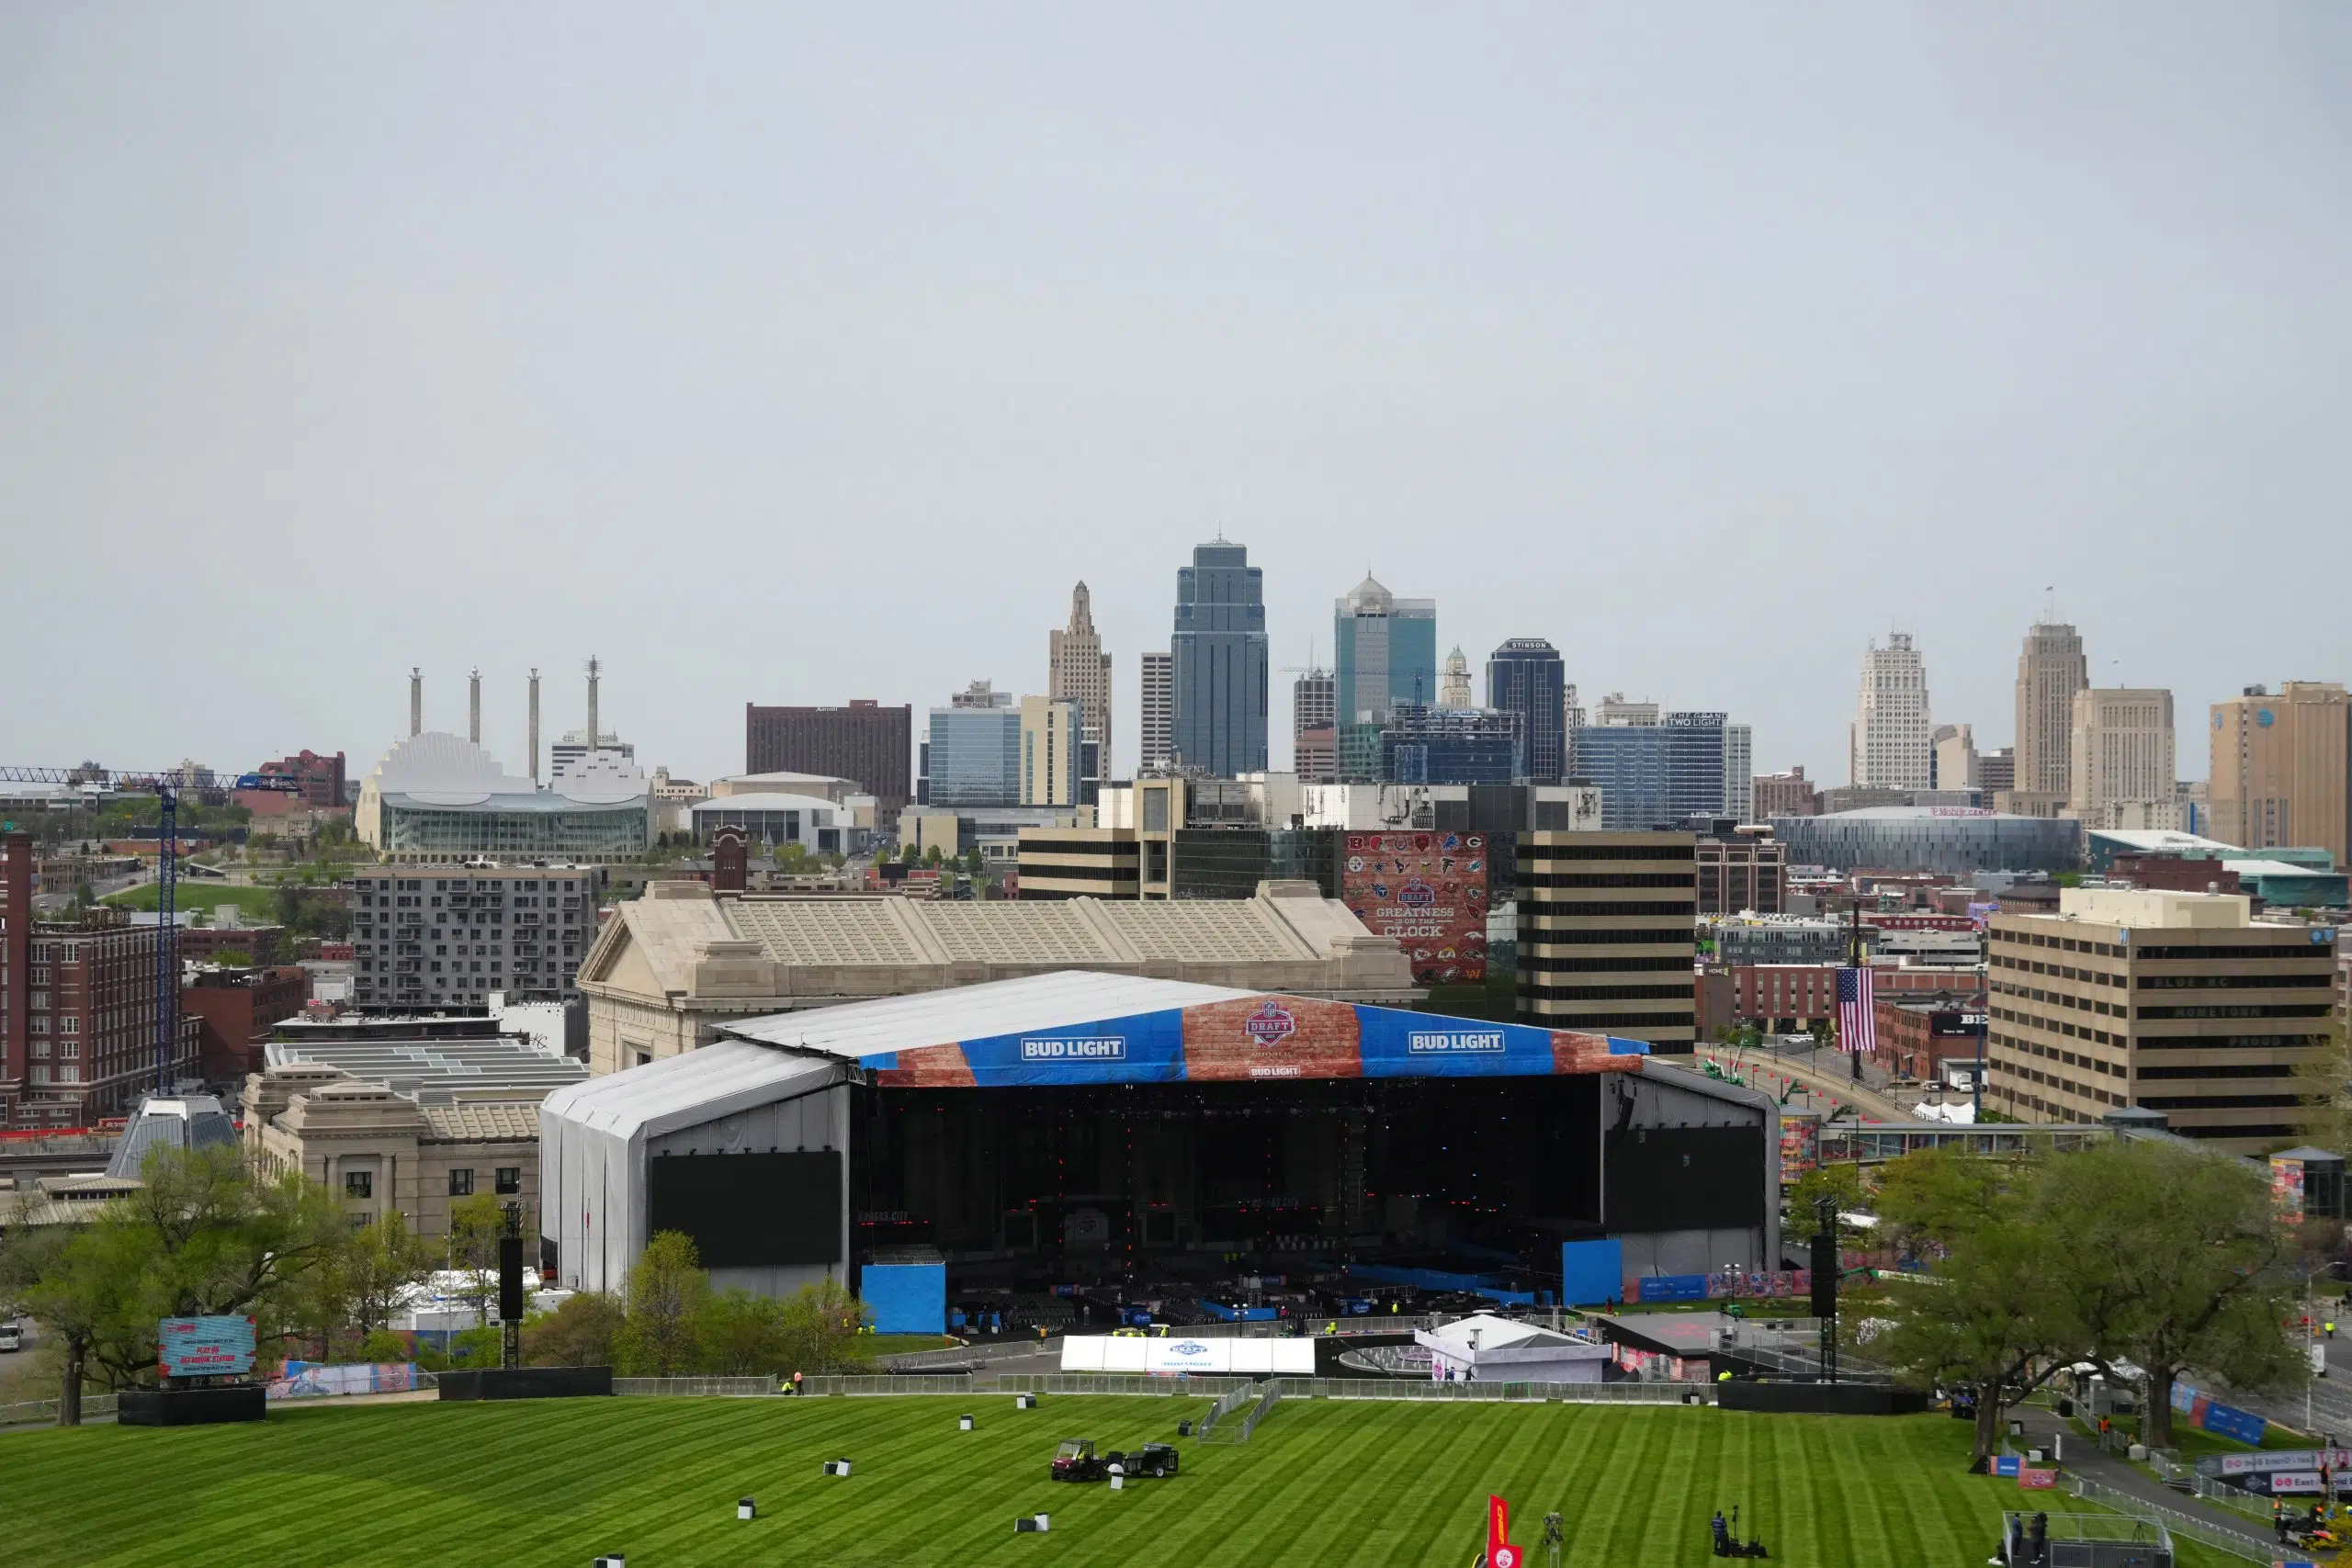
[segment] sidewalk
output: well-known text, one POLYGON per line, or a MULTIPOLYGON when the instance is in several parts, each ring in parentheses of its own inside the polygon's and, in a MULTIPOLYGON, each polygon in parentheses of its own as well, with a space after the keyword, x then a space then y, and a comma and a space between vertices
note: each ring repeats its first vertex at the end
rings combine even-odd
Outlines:
POLYGON ((2244 1515, 2167 1486, 2120 1456, 2099 1450, 2095 1439, 2077 1431, 2049 1410, 2028 1406, 2012 1408, 2009 1414, 2023 1421, 2027 1445, 2050 1450, 2053 1437, 2064 1433, 2063 1469, 2149 1505, 2188 1516, 2242 1539, 2267 1552, 2276 1550, 2276 1537, 2244 1515))

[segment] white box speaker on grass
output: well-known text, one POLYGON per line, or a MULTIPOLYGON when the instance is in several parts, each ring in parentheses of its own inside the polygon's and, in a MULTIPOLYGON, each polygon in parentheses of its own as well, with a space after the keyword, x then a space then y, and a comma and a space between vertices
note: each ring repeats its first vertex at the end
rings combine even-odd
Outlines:
POLYGON ((1049 1516, 1044 1512, 1034 1515, 1018 1517, 1016 1521, 1016 1533, 1042 1533, 1049 1531, 1049 1516))
POLYGON ((852 1472, 852 1463, 847 1458, 824 1461, 823 1472, 829 1476, 848 1477, 852 1472))
POLYGON ((737 1516, 739 1520, 749 1521, 756 1518, 756 1506, 754 1499, 748 1497, 740 1498, 737 1506, 737 1516))
POLYGON ((619 1554, 600 1555, 594 1560, 594 1568, 626 1568, 626 1561, 624 1556, 619 1554))
POLYGON ((1036 1405, 1036 1395, 1029 1393, 1021 1393, 1016 1395, 1016 1409, 1035 1409, 1036 1405))
POLYGON ((1110 1489, 1114 1491, 1119 1491, 1124 1489, 1125 1477, 1114 1469, 1109 1479, 1110 1489))
POLYGON ((958 1430, 968 1431, 975 1429, 974 1417, 969 1414, 959 1416, 958 1425, 958 1430))

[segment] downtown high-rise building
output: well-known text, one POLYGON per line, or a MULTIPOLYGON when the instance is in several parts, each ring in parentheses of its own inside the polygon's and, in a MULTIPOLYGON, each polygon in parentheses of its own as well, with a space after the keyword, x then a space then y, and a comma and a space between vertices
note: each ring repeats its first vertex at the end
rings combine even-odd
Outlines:
POLYGON ((1487 707, 1519 715, 1523 750, 1521 776, 1535 784, 1559 784, 1567 772, 1566 717, 1569 699, 1560 654, 1543 637, 1511 637, 1492 651, 1487 668, 1487 707))
POLYGON ((1300 672, 1293 686, 1294 748, 1293 770, 1303 783, 1325 783, 1334 781, 1336 760, 1336 681, 1331 671, 1311 667, 1300 672))
POLYGON ((1268 764, 1268 650, 1261 570, 1249 566, 1246 547, 1221 540, 1195 547, 1192 565, 1180 569, 1170 656, 1172 674, 1172 761, 1187 770, 1222 778, 1265 770, 1268 764))
POLYGON ((2046 622, 2034 625, 2027 635, 2019 656, 2016 686, 2015 776, 2001 807, 2022 815, 2055 817, 2072 797, 2071 765, 2075 696, 2087 688, 2087 664, 2079 633, 2072 625, 2046 622))
POLYGON ((1369 576, 1335 604, 1335 671, 1340 727, 1380 726, 1398 704, 1433 705, 1439 692, 1433 599, 1399 599, 1369 576))
POLYGON ((1049 632, 1049 676, 1046 695, 1051 699, 1073 703, 1079 708, 1084 741, 1093 746, 1102 767, 1108 768, 1112 744, 1113 660, 1104 652, 1091 615, 1091 594, 1082 580, 1074 588, 1068 627, 1049 632))
POLYGON ((1858 787, 1920 791, 1929 787, 1932 729, 1924 665, 1909 634, 1892 633, 1884 649, 1873 640, 1863 658, 1854 720, 1849 731, 1849 783, 1858 787))
POLYGON ((2166 689, 2086 688, 2075 694, 2072 705, 2069 814, 2093 829, 2143 826, 2179 828, 2173 694, 2166 689))
POLYGON ((746 773, 752 773, 796 772, 852 780, 876 796, 876 826, 888 830, 895 827, 899 811, 909 799, 914 747, 910 705, 885 706, 871 699, 853 699, 846 707, 772 706, 746 704, 746 773))
POLYGON ((1729 741, 1727 716, 1720 712, 1660 712, 1657 704, 1625 702, 1612 695, 1600 705, 1600 722, 1585 727, 1577 737, 1577 777, 1592 781, 1601 791, 1602 830, 1611 832, 1640 832, 1683 822, 1691 818, 1724 816, 1739 793, 1729 787, 1724 766, 1736 749, 1744 759, 1750 748, 1744 733, 1736 747, 1729 741))
POLYGON ((1139 738, 1140 741, 1139 771, 1148 773, 1167 769, 1173 746, 1173 695, 1171 654, 1148 650, 1140 655, 1139 738))
POLYGON ((2314 846, 2329 849, 2341 868, 2352 852, 2352 699, 2342 683, 2289 681, 2274 694, 2259 684, 2211 709, 2210 798, 2211 837, 2248 849, 2314 846))

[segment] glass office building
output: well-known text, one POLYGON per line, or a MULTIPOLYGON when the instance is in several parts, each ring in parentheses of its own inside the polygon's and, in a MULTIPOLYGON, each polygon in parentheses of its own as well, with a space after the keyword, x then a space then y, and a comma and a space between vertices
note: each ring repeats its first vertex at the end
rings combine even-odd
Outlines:
POLYGON ((1514 637, 1508 640, 1490 654, 1487 673, 1488 707, 1518 716, 1521 739, 1521 759, 1518 776, 1532 784, 1557 784, 1565 775, 1567 764, 1565 741, 1564 661, 1546 638, 1514 637))
POLYGON ((1003 806, 1021 800, 1022 714, 1016 706, 933 708, 929 716, 929 738, 922 749, 922 775, 919 795, 923 804, 941 807, 1003 806))
POLYGON ((1223 778, 1266 770, 1268 763, 1268 660, 1261 569, 1248 566, 1246 547, 1221 541, 1195 547, 1193 565, 1180 569, 1170 652, 1173 716, 1171 740, 1176 758, 1183 766, 1223 778))
POLYGON ((1720 816, 1726 808, 1725 715, 1719 713, 1666 713, 1656 725, 1588 725, 1577 733, 1577 773, 1600 785, 1604 831, 1639 831, 1700 816, 1720 816))
POLYGON ((2015 816, 1965 807, 1888 807, 1865 808, 1815 817, 1773 818, 1774 835, 1787 846, 1789 863, 1852 871, 1868 869, 1964 874, 1983 871, 2058 873, 2076 869, 2081 862, 2081 823, 2073 820, 2015 816))

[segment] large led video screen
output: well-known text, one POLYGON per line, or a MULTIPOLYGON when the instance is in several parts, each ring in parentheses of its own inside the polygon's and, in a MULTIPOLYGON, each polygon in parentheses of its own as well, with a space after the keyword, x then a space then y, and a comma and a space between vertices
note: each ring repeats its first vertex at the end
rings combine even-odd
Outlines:
POLYGON ((656 1156, 648 1160, 649 1234, 667 1230, 681 1232, 695 1241, 702 1266, 710 1269, 838 1263, 842 1261, 842 1158, 837 1150, 781 1153, 656 1156))
POLYGON ((1604 1156, 1604 1224, 1609 1230, 1645 1231, 1747 1228, 1763 1224, 1766 1142, 1760 1127, 1631 1128, 1611 1135, 1604 1156))

